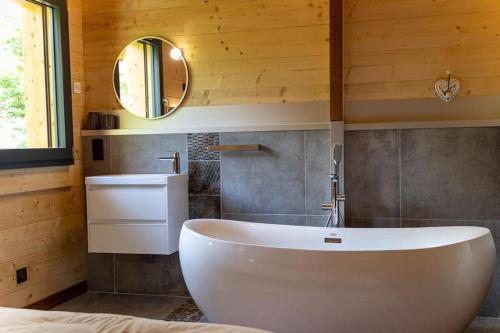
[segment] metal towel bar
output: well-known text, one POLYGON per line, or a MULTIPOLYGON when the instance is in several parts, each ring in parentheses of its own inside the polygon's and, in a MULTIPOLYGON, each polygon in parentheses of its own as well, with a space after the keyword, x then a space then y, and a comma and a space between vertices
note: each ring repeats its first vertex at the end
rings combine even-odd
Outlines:
POLYGON ((237 151, 257 151, 261 150, 261 145, 257 144, 246 144, 244 145, 211 145, 207 147, 207 150, 213 152, 218 152, 237 151))

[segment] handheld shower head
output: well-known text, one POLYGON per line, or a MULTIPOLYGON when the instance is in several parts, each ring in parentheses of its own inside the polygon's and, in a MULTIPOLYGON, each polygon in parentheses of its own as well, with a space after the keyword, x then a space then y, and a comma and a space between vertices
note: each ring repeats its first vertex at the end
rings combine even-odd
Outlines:
POLYGON ((332 157, 332 161, 333 175, 337 177, 339 177, 339 170, 342 158, 343 145, 336 143, 333 146, 332 157))

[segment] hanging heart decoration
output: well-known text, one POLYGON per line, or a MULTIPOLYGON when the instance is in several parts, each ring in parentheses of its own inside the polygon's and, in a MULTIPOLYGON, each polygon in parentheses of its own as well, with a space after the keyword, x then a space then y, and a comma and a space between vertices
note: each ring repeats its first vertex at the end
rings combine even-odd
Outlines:
POLYGON ((440 79, 436 81, 435 88, 437 94, 443 101, 448 103, 454 99, 459 93, 461 85, 458 79, 451 78, 451 74, 449 74, 448 79, 440 79))

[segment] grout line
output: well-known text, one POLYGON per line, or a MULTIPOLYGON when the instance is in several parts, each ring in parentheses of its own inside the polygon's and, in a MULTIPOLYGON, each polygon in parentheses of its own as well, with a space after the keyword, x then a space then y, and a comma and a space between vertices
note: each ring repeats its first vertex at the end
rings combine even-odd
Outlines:
POLYGON ((375 219, 392 220, 402 220, 398 217, 376 217, 370 216, 372 217, 349 217, 349 219, 375 219))
MULTIPOLYGON (((222 174, 221 169, 222 171, 222 166, 223 154, 219 152, 219 198, 220 196, 219 205, 219 210, 218 214, 221 219, 222 217, 222 201, 223 203, 222 190, 223 186, 222 185, 222 174)), ((217 139, 219 144, 221 144, 221 134, 219 131, 217 134, 218 139, 217 139)))
POLYGON ((303 214, 274 214, 264 213, 266 214, 260 213, 234 213, 224 212, 221 214, 232 215, 251 216, 329 216, 327 215, 317 215, 309 214, 311 215, 303 214))
POLYGON ((187 172, 189 175, 189 161, 190 163, 189 155, 189 133, 185 133, 185 144, 186 160, 188 165, 187 166, 187 172))
POLYGON ((399 225, 401 229, 403 227, 402 210, 402 153, 401 130, 400 128, 398 131, 398 158, 399 178, 399 217, 400 223, 399 221, 399 225))
MULTIPOLYGON (((479 220, 475 219, 468 219, 446 218, 442 218, 438 219, 434 218, 413 218, 409 217, 405 218, 393 217, 387 217, 367 216, 359 216, 355 217, 349 217, 352 219, 374 219, 397 220, 402 220, 421 221, 444 222, 467 222, 490 223, 496 223, 500 220, 490 219, 479 220)), ((239 214, 235 213, 234 215, 246 215, 244 214, 239 214)), ((259 215, 265 215, 263 214, 256 214, 259 215)), ((321 216, 323 215, 318 215, 321 216)))
POLYGON ((116 266, 115 255, 113 252, 113 293, 116 293, 116 266))
POLYGON ((85 312, 92 307, 97 305, 99 304, 106 299, 107 299, 113 296, 113 293, 107 292, 91 292, 93 293, 106 294, 106 296, 98 299, 93 302, 92 303, 85 306, 79 311, 75 311, 78 312, 85 312))
POLYGON ((492 223, 498 223, 499 220, 492 219, 478 220, 473 219, 469 219, 445 218, 438 219, 430 218, 405 218, 402 220, 422 221, 429 221, 440 222, 438 221, 444 222, 442 221, 451 222, 473 222, 492 223))
POLYGON ((111 295, 124 295, 139 296, 143 296, 162 297, 168 297, 184 299, 191 299, 191 297, 189 296, 185 296, 166 294, 156 294, 138 293, 131 293, 117 292, 111 295))
MULTIPOLYGON (((108 291, 104 291, 92 290, 88 290, 84 293, 86 294, 90 293, 103 294, 113 295, 115 293, 108 291)), ((79 297, 78 295, 77 297, 79 297)))
POLYGON ((307 160, 306 141, 306 131, 303 131, 303 148, 304 168, 304 215, 306 215, 306 224, 308 224, 307 213, 307 160))

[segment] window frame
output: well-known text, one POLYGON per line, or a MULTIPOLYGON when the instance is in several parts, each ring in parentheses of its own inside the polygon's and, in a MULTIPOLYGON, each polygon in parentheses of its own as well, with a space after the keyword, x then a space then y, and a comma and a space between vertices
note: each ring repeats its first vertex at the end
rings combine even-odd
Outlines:
POLYGON ((52 8, 54 12, 54 36, 56 64, 55 66, 56 78, 55 83, 58 90, 59 96, 56 100, 57 104, 55 117, 57 123, 56 127, 58 143, 61 147, 51 148, 0 149, 0 170, 38 167, 70 165, 74 164, 73 149, 72 101, 71 74, 69 39, 69 31, 68 12, 66 0, 23 0, 30 2, 47 6, 52 8), (60 46, 60 50, 56 49, 60 46))
POLYGON ((153 110, 150 110, 154 118, 161 117, 163 114, 163 72, 162 55, 163 57, 163 42, 158 39, 149 39, 148 42, 152 47, 151 62, 151 70, 150 70, 152 77, 152 100, 153 110))

